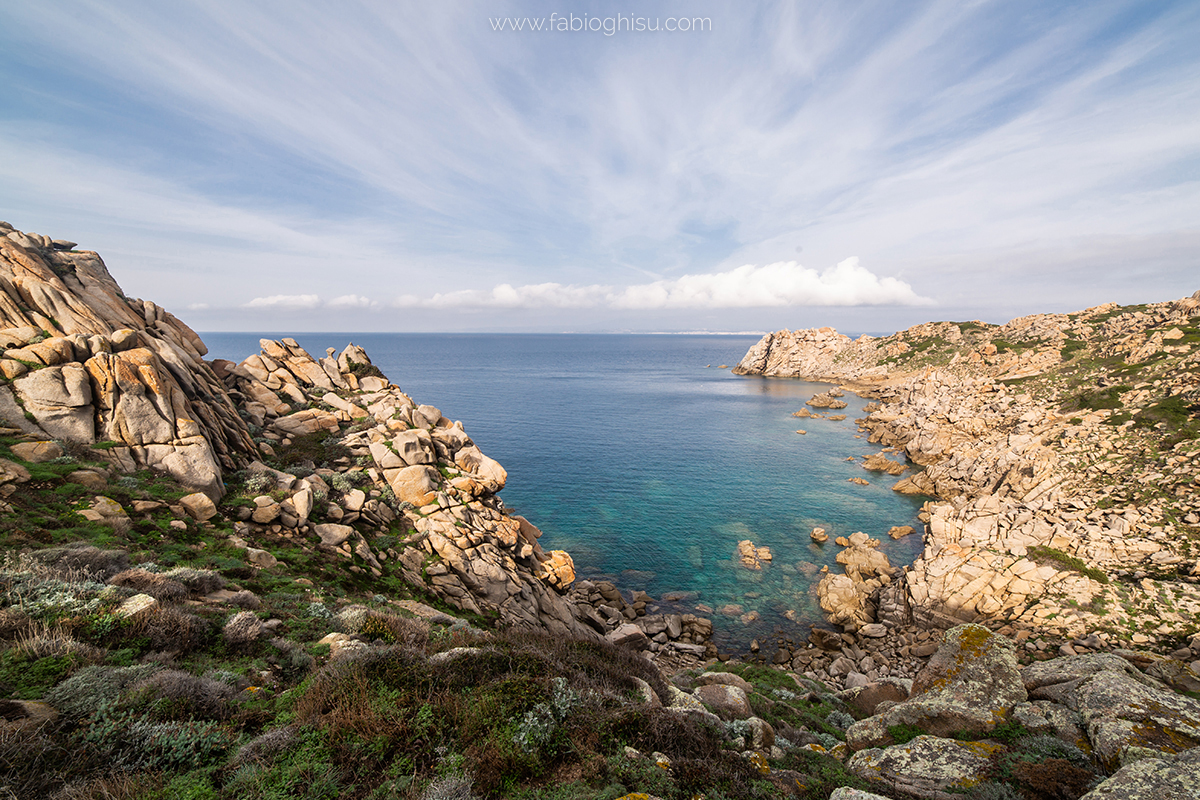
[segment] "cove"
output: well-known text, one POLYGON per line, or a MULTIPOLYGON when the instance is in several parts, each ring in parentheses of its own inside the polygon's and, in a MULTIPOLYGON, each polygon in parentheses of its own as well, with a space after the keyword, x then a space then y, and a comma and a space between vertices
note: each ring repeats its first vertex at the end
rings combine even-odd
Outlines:
POLYGON ((714 620, 714 639, 722 650, 744 651, 755 638, 762 642, 781 636, 801 642, 811 624, 825 624, 813 592, 823 566, 840 573, 834 539, 860 530, 883 541, 881 547, 895 566, 910 564, 923 547, 919 533, 894 542, 885 535, 892 525, 920 525, 916 518, 922 500, 891 492, 896 477, 864 471, 857 461, 880 448, 854 436, 866 401, 848 393, 845 421, 792 418, 808 399, 830 386, 791 379, 735 376, 718 365, 735 365, 757 336, 672 335, 281 333, 205 333, 210 358, 242 359, 258 350, 258 339, 291 335, 314 356, 351 341, 365 348, 376 365, 417 402, 435 405, 449 418, 460 420, 482 451, 499 461, 509 473, 504 502, 544 531, 543 546, 571 552, 580 579, 611 579, 625 589, 642 589, 680 611, 695 611, 714 620), (744 538, 771 549, 773 561, 757 572, 740 567, 735 547, 744 538), (825 527, 832 540, 819 546, 808 536, 813 526, 825 527), (870 485, 851 484, 849 478, 866 478, 870 485))

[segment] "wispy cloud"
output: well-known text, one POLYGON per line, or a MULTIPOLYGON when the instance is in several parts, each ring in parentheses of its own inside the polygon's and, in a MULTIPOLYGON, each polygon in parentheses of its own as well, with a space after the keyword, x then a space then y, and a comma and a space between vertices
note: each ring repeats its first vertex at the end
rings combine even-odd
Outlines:
POLYGON ((684 275, 678 278, 622 287, 603 285, 576 286, 552 283, 518 286, 500 284, 489 291, 469 290, 436 294, 426 299, 406 294, 395 301, 397 307, 534 309, 539 308, 590 308, 603 307, 630 310, 764 308, 771 307, 890 305, 931 305, 933 300, 916 294, 908 284, 893 277, 880 278, 860 265, 857 258, 849 258, 822 272, 806 268, 796 262, 779 262, 763 266, 746 265, 726 272, 684 275))
MULTIPOLYGON (((12 222, 76 240, 121 241, 157 300, 227 307, 230 280, 246 283, 244 296, 269 298, 298 273, 332 319, 353 320, 367 297, 403 295, 409 308, 737 309, 823 303, 909 305, 926 296, 944 303, 964 286, 990 303, 1033 304, 1037 293, 1011 279, 1014 274, 1048 275, 1103 234, 1158 269, 1143 289, 1169 295, 1187 282, 1200 186, 1191 167, 1200 156, 1200 8, 1193 3, 1100 0, 1081 11, 1067 4, 931 1, 829 5, 766 2, 750 10, 697 0, 688 10, 714 20, 706 37, 571 37, 498 35, 487 18, 532 13, 518 4, 326 3, 298 0, 276 8, 222 0, 178 4, 14 1, 0 35, 0 72, 13 110, 0 132, 0 207, 12 222), (807 264, 834 264, 850 253, 905 284, 844 282, 791 270, 771 285, 714 282, 750 263, 765 271, 794 258, 801 245, 807 264), (1001 252, 1021 253, 1021 262, 996 259, 1001 252)), ((1060 287, 1077 295, 1119 284, 1129 272, 1108 265, 1091 280, 1060 287)), ((670 4, 648 0, 639 13, 668 15, 670 4)))

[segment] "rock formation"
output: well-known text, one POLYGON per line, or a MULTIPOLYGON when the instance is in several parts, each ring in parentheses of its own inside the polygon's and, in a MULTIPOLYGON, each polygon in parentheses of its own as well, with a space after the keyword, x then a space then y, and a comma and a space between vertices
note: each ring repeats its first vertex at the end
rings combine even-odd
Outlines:
MULTIPOLYGON (((1070 639, 1105 630, 1116 639, 1143 645, 1189 632, 1200 606, 1200 564, 1191 542, 1200 532, 1200 369, 1200 293, 1182 300, 1130 307, 1107 304, 1073 314, 1032 315, 996 327, 979 322, 923 324, 888 337, 849 339, 828 329, 770 334, 752 348, 734 371, 832 381, 873 399, 860 423, 872 442, 885 445, 921 468, 896 482, 895 491, 932 497, 921 514, 926 525, 924 554, 887 591, 898 616, 879 615, 888 624, 950 625, 957 620, 1004 624, 1070 639)), ((832 613, 865 622, 877 598, 857 599, 830 577, 828 587, 853 606, 832 613)), ((863 465, 897 474, 904 465, 878 454, 863 465)))
POLYGON ((214 372, 203 360, 207 348, 190 328, 154 303, 125 297, 96 252, 74 250, 71 243, 13 230, 7 223, 0 223, 0 368, 5 383, 0 388, 0 416, 9 425, 34 436, 86 443, 104 443, 110 460, 127 470, 150 468, 169 472, 184 484, 202 490, 215 499, 223 495, 221 472, 240 469, 255 450, 246 426, 214 372))
MULTIPOLYGON (((375 577, 390 573, 460 609, 495 618, 503 625, 547 630, 560 635, 601 637, 626 624, 636 628, 648 650, 693 657, 707 653, 712 623, 697 617, 647 614, 649 598, 628 602, 612 584, 575 583, 575 567, 568 552, 542 549, 538 527, 507 510, 498 494, 508 481, 505 468, 477 448, 460 423, 447 420, 435 406, 416 403, 374 367, 365 351, 354 345, 314 358, 292 339, 260 341, 261 351, 240 362, 202 360, 207 348, 190 328, 151 302, 126 298, 96 253, 0 225, 0 420, 30 441, 15 446, 30 460, 43 461, 65 456, 57 440, 103 456, 118 473, 147 469, 166 473, 199 492, 179 502, 180 514, 202 521, 213 519, 231 476, 258 492, 252 506, 237 506, 235 535, 229 539, 256 568, 271 569, 278 561, 271 551, 284 543, 346 559, 347 570, 375 577)), ((83 516, 109 526, 129 526, 126 509, 100 495, 83 516)), ((0 475, 0 494, 30 477, 14 464, 0 475)), ((78 476, 102 489, 106 478, 78 476)))

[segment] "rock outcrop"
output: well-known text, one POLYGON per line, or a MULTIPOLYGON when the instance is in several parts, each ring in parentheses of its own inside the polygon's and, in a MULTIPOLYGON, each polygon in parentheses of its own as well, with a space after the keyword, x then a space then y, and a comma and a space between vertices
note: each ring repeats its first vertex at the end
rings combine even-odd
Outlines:
POLYGON ((255 449, 246 425, 217 376, 201 357, 208 352, 200 339, 189 327, 154 303, 125 297, 96 252, 65 249, 40 235, 20 233, 4 223, 0 225, 0 367, 6 381, 0 387, 0 416, 6 424, 34 437, 102 445, 111 462, 128 471, 144 467, 165 471, 216 499, 223 495, 222 472, 242 468, 255 449))
MULTIPOLYGON (((926 524, 924 553, 897 579, 904 589, 880 620, 895 627, 909 624, 944 627, 960 620, 1004 623, 1069 641, 1100 630, 1138 646, 1187 634, 1200 607, 1200 564, 1190 543, 1200 529, 1200 292, 1188 299, 1131 307, 1108 304, 1072 314, 1032 315, 998 326, 977 322, 922 324, 888 337, 851 340, 828 329, 768 334, 747 353, 735 372, 829 380, 872 399, 861 432, 918 467, 895 483, 895 491, 931 497, 921 515, 926 524)), ((864 610, 879 605, 885 586, 859 601, 829 577, 827 587, 864 610)), ((906 465, 878 454, 866 460, 864 467, 900 475, 906 465)), ((864 616, 842 613, 822 602, 833 621, 864 616)))
MULTIPOLYGON (((542 549, 538 527, 507 509, 498 495, 509 477, 503 467, 474 444, 461 423, 446 419, 436 406, 416 403, 383 375, 356 344, 314 358, 293 339, 260 341, 261 352, 238 362, 203 360, 207 348, 191 329, 154 303, 126 298, 97 254, 0 225, 0 420, 27 440, 12 447, 15 454, 34 462, 70 457, 60 442, 107 460, 115 473, 147 469, 167 473, 196 492, 178 502, 178 516, 204 524, 223 513, 237 517, 232 543, 255 569, 274 569, 279 542, 343 560, 345 570, 380 579, 388 572, 460 609, 490 617, 507 626, 546 630, 562 636, 603 637, 623 625, 633 625, 652 652, 692 658, 708 653, 711 623, 698 617, 648 613, 649 598, 627 600, 612 584, 576 583, 575 565, 566 551, 542 549), (254 496, 251 504, 218 509, 228 479, 254 496)), ((100 493, 80 514, 92 521, 125 531, 131 524, 126 508, 100 493)), ((28 470, 12 462, 9 469, 0 464, 0 496, 29 480, 28 470)), ((71 479, 102 492, 107 476, 82 470, 71 479)))

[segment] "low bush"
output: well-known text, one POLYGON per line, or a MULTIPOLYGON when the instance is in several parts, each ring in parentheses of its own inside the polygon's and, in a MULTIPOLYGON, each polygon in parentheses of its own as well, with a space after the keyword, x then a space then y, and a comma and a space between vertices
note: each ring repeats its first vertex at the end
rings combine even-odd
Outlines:
POLYGON ((162 602, 177 602, 187 599, 189 595, 189 590, 184 584, 160 574, 153 573, 141 568, 132 568, 116 574, 107 580, 109 585, 132 589, 137 592, 147 594, 162 602))

